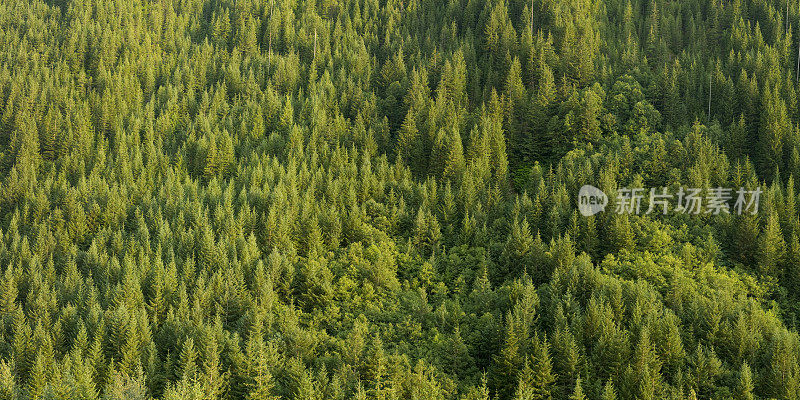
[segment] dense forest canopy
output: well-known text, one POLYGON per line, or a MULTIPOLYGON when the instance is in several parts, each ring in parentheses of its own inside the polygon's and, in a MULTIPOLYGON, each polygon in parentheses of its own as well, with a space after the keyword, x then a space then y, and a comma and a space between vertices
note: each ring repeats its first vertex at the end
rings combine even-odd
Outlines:
POLYGON ((775 0, 0 0, 0 399, 604 399, 800 399, 800 225, 797 187, 800 176, 800 3, 775 0), (614 195, 619 187, 763 189, 758 213, 635 215, 608 211, 587 218, 578 213, 576 194, 587 183, 614 195))

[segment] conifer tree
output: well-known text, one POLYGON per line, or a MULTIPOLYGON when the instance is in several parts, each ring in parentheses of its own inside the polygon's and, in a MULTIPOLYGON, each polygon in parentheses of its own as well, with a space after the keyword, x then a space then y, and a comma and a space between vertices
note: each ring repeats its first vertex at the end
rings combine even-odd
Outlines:
POLYGON ((783 263, 785 252, 785 243, 780 228, 776 212, 771 212, 767 217, 765 229, 761 234, 759 238, 758 253, 758 263, 759 272, 763 274, 774 275, 781 273, 780 267, 783 263))
POLYGON ((739 374, 739 378, 736 390, 736 398, 740 400, 750 400, 754 399, 753 391, 754 387, 752 375, 751 370, 748 364, 744 362, 741 367, 739 374))
POLYGON ((586 396, 584 395, 581 383, 581 380, 579 376, 576 381, 574 389, 572 394, 569 398, 571 399, 569 400, 585 400, 586 396))
POLYGON ((604 386, 601 396, 601 400, 616 400, 617 398, 616 391, 615 391, 613 383, 609 379, 604 386))

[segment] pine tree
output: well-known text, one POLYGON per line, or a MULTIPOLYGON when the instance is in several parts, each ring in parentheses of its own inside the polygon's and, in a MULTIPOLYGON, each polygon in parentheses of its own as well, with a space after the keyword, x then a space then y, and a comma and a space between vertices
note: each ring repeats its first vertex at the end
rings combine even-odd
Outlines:
POLYGON ((729 130, 728 149, 728 153, 732 160, 738 159, 746 155, 747 129, 744 114, 740 114, 738 121, 730 126, 729 130))
POLYGON ((572 389, 573 383, 576 376, 579 365, 580 359, 578 347, 572 334, 565 328, 557 330, 553 340, 553 365, 558 377, 557 381, 562 393, 566 394, 572 389))
POLYGON ((515 218, 512 224, 503 252, 503 257, 506 264, 506 268, 503 272, 505 273, 512 272, 514 268, 528 265, 528 257, 532 250, 534 242, 527 220, 523 219, 521 222, 515 218))
POLYGON ((32 399, 42 398, 48 385, 49 377, 53 377, 51 373, 48 369, 47 362, 43 353, 39 352, 37 354, 29 375, 27 379, 26 391, 32 399))
POLYGON ((771 212, 767 217, 766 225, 758 240, 758 267, 760 273, 770 275, 777 275, 782 272, 779 268, 783 263, 785 252, 785 244, 778 220, 777 212, 771 212))
POLYGON ((272 395, 272 391, 275 386, 273 377, 270 371, 270 362, 273 356, 270 353, 271 348, 266 347, 260 337, 250 338, 248 345, 248 356, 251 364, 249 368, 250 381, 248 389, 247 398, 251 400, 273 400, 278 398, 272 395))
POLYGON ((579 376, 576 381, 574 389, 572 395, 568 398, 571 400, 585 400, 586 396, 584 395, 581 383, 581 380, 579 376))
POLYGON ((795 290, 800 288, 800 240, 797 234, 793 232, 787 249, 786 260, 787 269, 785 278, 788 286, 794 293, 799 293, 795 290))
POLYGON ((754 398, 753 389, 754 391, 754 385, 752 379, 752 375, 751 370, 748 364, 744 362, 741 367, 739 375, 739 378, 736 389, 736 398, 739 400, 753 400, 754 398))
POLYGON ((11 400, 15 399, 18 395, 17 390, 17 386, 13 372, 11 367, 4 361, 0 361, 0 399, 5 400, 11 400))
POLYGON ((462 140, 457 128, 449 129, 447 136, 444 138, 443 149, 434 152, 433 157, 445 157, 443 166, 442 177, 446 180, 450 180, 459 182, 465 168, 465 163, 462 140))
POLYGON ((103 390, 103 400, 121 400, 125 399, 136 400, 144 400, 148 398, 146 394, 147 388, 145 384, 145 379, 142 371, 140 368, 134 376, 130 376, 115 371, 112 375, 109 382, 103 390))
POLYGON ((634 237, 628 216, 623 214, 624 215, 616 215, 612 217, 611 237, 608 243, 613 251, 618 252, 624 250, 633 251, 634 247, 634 237))
POLYGON ((197 377, 198 372, 196 362, 197 355, 194 346, 194 342, 192 338, 187 338, 182 347, 178 360, 178 365, 176 377, 180 380, 186 382, 194 382, 197 377))
POLYGON ((616 400, 617 398, 616 392, 614 388, 614 386, 611 380, 608 380, 604 386, 601 396, 601 400, 616 400))
POLYGON ((531 380, 534 379, 533 371, 530 367, 528 360, 525 360, 521 349, 528 337, 522 333, 519 323, 510 311, 506 317, 506 331, 504 344, 498 354, 493 355, 494 360, 493 367, 494 369, 493 374, 494 386, 498 388, 498 392, 503 396, 509 396, 514 389, 515 381, 517 382, 517 393, 530 391, 531 380), (523 360, 524 360, 524 367, 521 372, 518 372, 523 360), (518 379, 514 379, 519 375, 518 379))
POLYGON ((398 134, 397 153, 411 168, 414 172, 419 173, 424 170, 423 165, 422 143, 420 137, 412 110, 409 110, 403 122, 398 134))
POLYGON ((550 357, 549 346, 547 339, 539 339, 538 335, 534 337, 533 346, 533 352, 530 358, 532 372, 530 378, 529 383, 532 389, 533 399, 548 399, 552 398, 553 389, 556 377, 552 370, 552 362, 550 357))
POLYGON ((762 102, 764 109, 761 115, 761 124, 759 130, 760 144, 762 157, 761 166, 762 173, 769 176, 778 168, 783 168, 783 148, 787 135, 786 128, 788 125, 786 107, 776 90, 764 90, 764 95, 762 102))

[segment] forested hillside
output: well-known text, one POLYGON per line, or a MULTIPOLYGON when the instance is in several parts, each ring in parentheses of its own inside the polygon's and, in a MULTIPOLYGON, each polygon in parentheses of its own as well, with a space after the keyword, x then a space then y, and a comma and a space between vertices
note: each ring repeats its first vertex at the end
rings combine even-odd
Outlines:
POLYGON ((800 399, 800 221, 798 214, 800 167, 800 3, 775 0, 0 0, 0 399, 604 399, 800 399), (639 215, 607 211, 587 218, 578 213, 576 193, 586 183, 611 194, 624 187, 762 188, 759 213, 639 215))

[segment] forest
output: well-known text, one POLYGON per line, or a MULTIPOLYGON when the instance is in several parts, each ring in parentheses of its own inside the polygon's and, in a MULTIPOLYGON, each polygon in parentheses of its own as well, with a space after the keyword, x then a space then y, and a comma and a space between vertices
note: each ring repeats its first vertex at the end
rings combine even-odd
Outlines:
POLYGON ((800 389, 800 3, 777 0, 0 0, 0 400, 68 399, 199 400, 329 399, 500 400, 799 399, 800 389), (758 213, 614 213, 620 188, 762 190, 758 213), (578 190, 589 183, 609 195, 606 211, 586 217, 578 211, 578 190))

